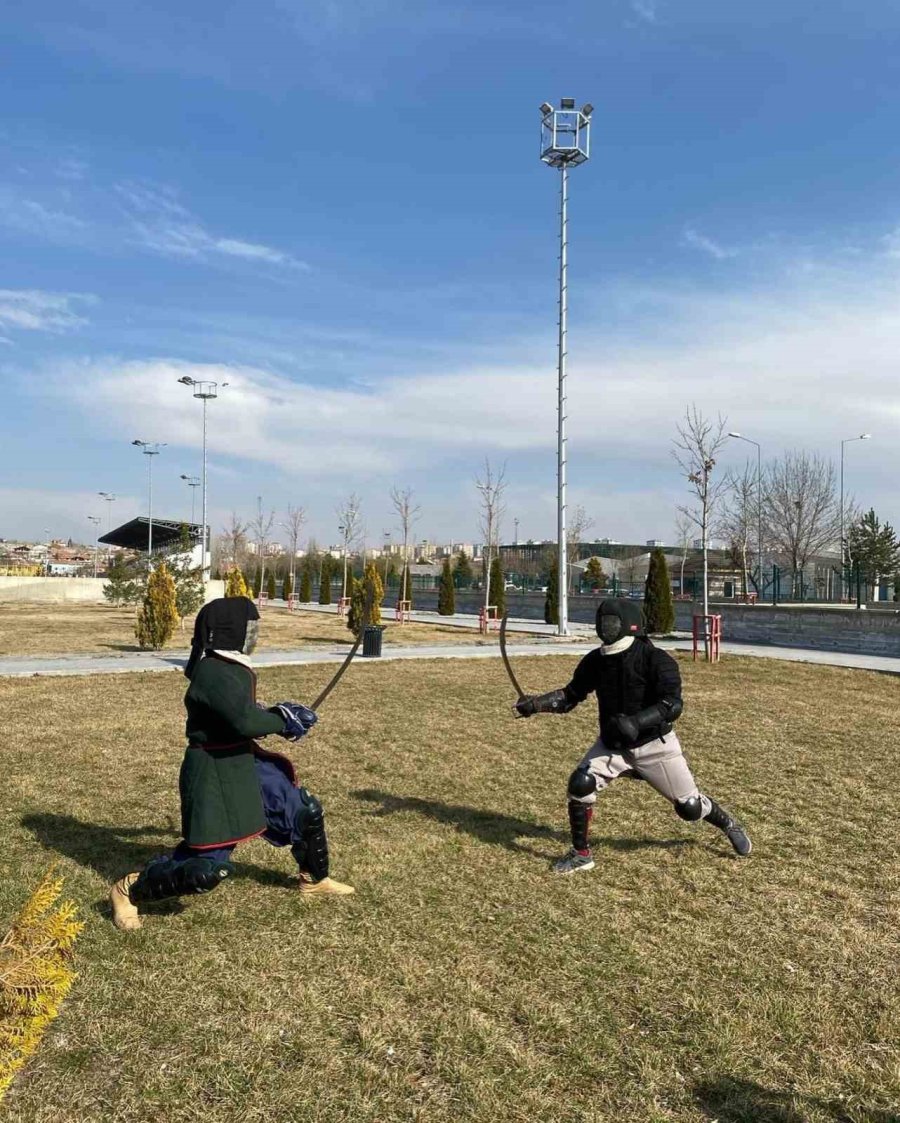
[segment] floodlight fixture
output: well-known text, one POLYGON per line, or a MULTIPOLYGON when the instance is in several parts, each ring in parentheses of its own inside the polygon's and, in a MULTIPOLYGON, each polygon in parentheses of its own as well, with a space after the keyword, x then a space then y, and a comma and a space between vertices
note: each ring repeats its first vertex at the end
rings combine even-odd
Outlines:
POLYGON ((553 107, 550 103, 545 101, 539 108, 542 115, 545 116, 553 111, 553 107))
POLYGON ((573 110, 575 107, 575 98, 562 98, 560 102, 560 108, 563 110, 573 110))
POLYGON ((590 117, 593 112, 594 108, 592 103, 588 102, 583 105, 581 112, 584 117, 590 117))

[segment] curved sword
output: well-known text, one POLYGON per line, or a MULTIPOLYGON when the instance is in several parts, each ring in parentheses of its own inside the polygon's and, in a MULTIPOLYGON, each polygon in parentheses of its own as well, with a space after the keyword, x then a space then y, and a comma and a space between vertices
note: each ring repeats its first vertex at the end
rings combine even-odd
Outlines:
POLYGON ((357 652, 363 637, 364 632, 369 623, 374 602, 374 588, 370 585, 363 612, 363 618, 359 632, 345 659, 332 678, 313 703, 311 709, 316 713, 337 684, 349 666, 357 652))
POLYGON ((506 630, 508 613, 504 613, 501 623, 499 637, 499 643, 501 655, 507 672, 514 688, 520 700, 526 696, 520 685, 512 668, 506 649, 506 630))

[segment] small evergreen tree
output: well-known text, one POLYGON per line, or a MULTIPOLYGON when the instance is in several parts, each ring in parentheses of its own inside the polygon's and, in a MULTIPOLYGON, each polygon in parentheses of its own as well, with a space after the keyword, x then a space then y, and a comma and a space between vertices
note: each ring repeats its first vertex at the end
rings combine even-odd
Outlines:
POLYGON ((117 552, 113 557, 107 571, 107 582, 103 587, 104 598, 112 604, 118 606, 137 603, 141 598, 143 591, 143 574, 139 566, 127 564, 121 553, 117 552))
POLYGON ((277 589, 276 586, 276 579, 274 569, 269 571, 267 579, 267 590, 266 588, 268 599, 271 601, 275 599, 277 589))
POLYGON ((859 567, 859 572, 867 585, 871 585, 895 572, 900 564, 900 545, 891 524, 881 524, 873 509, 866 513, 850 529, 847 536, 847 552, 854 565, 859 567))
POLYGON ((257 566, 252 581, 252 593, 253 599, 258 599, 261 591, 262 583, 262 570, 260 566, 257 566))
POLYGON ((490 569, 489 603, 496 606, 498 616, 502 617, 505 613, 505 589, 503 573, 499 556, 495 556, 491 562, 490 569))
POLYGON ((673 630, 675 623, 675 616, 669 575, 665 557, 661 549, 656 548, 651 551, 647 578, 645 585, 644 614, 646 630, 652 634, 665 634, 673 630))
POLYGON ((293 592, 293 586, 290 572, 288 572, 283 580, 282 597, 287 602, 290 598, 293 592))
POLYGON ((455 571, 455 581, 458 588, 463 589, 467 589, 471 588, 474 578, 471 561, 463 549, 458 556, 455 571))
POLYGON ((240 596, 249 598, 250 593, 243 574, 239 567, 235 566, 228 572, 226 581, 225 596, 230 597, 240 596))
POLYGON ((176 544, 167 551, 166 564, 176 587, 176 609, 184 628, 184 618, 195 613, 203 606, 205 598, 202 565, 192 565, 193 542, 186 524, 182 524, 179 538, 176 544))
POLYGON ((178 614, 176 604, 176 586, 165 561, 160 561, 151 572, 148 578, 146 590, 135 626, 135 634, 141 648, 159 650, 165 645, 174 633, 178 622, 178 614))
POLYGON ((547 578, 547 590, 544 609, 544 623, 558 625, 559 621, 559 569, 557 564, 552 565, 547 578))
POLYGON ((387 586, 392 588, 396 586, 398 582, 397 567, 393 558, 390 562, 386 575, 385 581, 387 586))
POLYGON ((322 556, 319 590, 319 599, 318 603, 322 605, 331 605, 332 558, 328 553, 322 556))
POLYGON ((438 614, 445 616, 455 615, 455 592, 453 572, 451 565, 450 557, 444 559, 440 582, 438 604, 438 614))
POLYGON ((346 626, 357 636, 361 628, 365 614, 365 607, 371 596, 371 607, 368 623, 371 626, 381 625, 381 606, 384 595, 384 587, 373 560, 366 563, 362 579, 353 578, 350 592, 351 600, 346 626))
POLYGON ((593 589, 603 587, 606 582, 606 576, 603 570, 599 558, 595 557, 591 557, 588 562, 584 572, 585 578, 593 589))
POLYGON ((312 601, 312 568, 310 560, 308 556, 304 561, 301 575, 301 579, 299 593, 299 599, 301 603, 308 603, 312 601))

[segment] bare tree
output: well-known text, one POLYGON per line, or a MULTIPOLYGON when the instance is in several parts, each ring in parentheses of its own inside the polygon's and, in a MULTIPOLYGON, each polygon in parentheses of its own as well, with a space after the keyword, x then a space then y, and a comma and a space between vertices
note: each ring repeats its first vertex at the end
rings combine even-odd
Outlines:
POLYGON ((674 441, 673 456, 685 475, 695 495, 696 505, 678 507, 700 530, 703 562, 703 614, 709 616, 708 552, 711 521, 726 483, 725 478, 715 483, 712 478, 718 452, 726 441, 727 419, 719 415, 716 421, 708 419, 692 404, 677 427, 678 440, 674 441))
MULTIPOLYGON (((796 590, 800 575, 811 558, 838 543, 840 535, 841 513, 834 465, 817 454, 797 450, 784 453, 781 459, 770 463, 765 468, 763 482, 763 506, 767 537, 774 553, 790 567, 792 574, 792 587, 796 590)), ((854 509, 851 500, 845 507, 845 522, 847 508, 854 509)))
MULTIPOLYGON (((742 472, 729 471, 725 476, 726 488, 715 524, 715 532, 725 543, 732 555, 734 562, 741 569, 744 595, 748 592, 751 578, 751 560, 754 553, 753 547, 758 531, 758 493, 757 466, 748 461, 742 472)), ((757 592, 761 592, 758 581, 756 585, 757 592)))
POLYGON ((401 582, 399 601, 410 600, 410 583, 408 545, 412 527, 419 520, 421 509, 419 505, 413 503, 413 492, 411 488, 400 489, 395 486, 390 489, 390 497, 398 517, 403 537, 403 576, 401 582))
POLYGON ((275 519, 274 511, 264 514, 262 506, 262 499, 258 496, 257 503, 257 515, 249 522, 248 526, 252 539, 256 544, 260 567, 260 591, 265 590, 265 564, 270 536, 274 525, 275 519))
POLYGON ((304 507, 294 508, 288 505, 287 510, 287 521, 280 524, 287 533, 290 545, 290 557, 289 570, 291 587, 292 591, 294 587, 295 568, 297 549, 303 524, 306 520, 304 507))
POLYGON ((576 556, 576 547, 584 538, 588 530, 595 526, 595 520, 587 515, 584 506, 576 505, 568 518, 566 535, 567 545, 567 555, 569 562, 569 570, 568 587, 570 594, 573 590, 574 584, 574 568, 573 563, 579 560, 576 556))
POLYGON ((679 595, 684 597, 684 573, 687 556, 690 548, 692 539, 691 532, 692 521, 689 517, 679 510, 676 514, 675 524, 678 548, 681 554, 680 573, 679 595))
POLYGON ((490 572, 492 548, 499 540, 500 525, 505 509, 503 497, 507 484, 505 478, 506 464, 496 473, 486 457, 482 475, 475 478, 475 485, 481 496, 481 513, 480 524, 484 537, 486 554, 484 572, 485 610, 489 604, 490 584, 490 572))
POLYGON ((343 573, 342 598, 347 598, 347 579, 348 551, 350 547, 355 545, 361 532, 361 498, 355 493, 351 493, 336 510, 340 523, 339 528, 343 536, 343 573))
POLYGON ((230 563, 241 568, 246 561, 247 545, 247 534, 248 526, 239 520, 236 514, 232 511, 230 524, 224 528, 219 538, 221 553, 221 561, 230 563))

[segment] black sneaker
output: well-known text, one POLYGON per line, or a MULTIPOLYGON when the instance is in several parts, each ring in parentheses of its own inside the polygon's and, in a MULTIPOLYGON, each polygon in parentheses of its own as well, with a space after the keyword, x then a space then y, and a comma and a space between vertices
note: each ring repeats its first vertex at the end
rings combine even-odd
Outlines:
POLYGON ((744 828, 733 816, 714 800, 710 800, 711 808, 706 818, 709 823, 725 833, 736 853, 742 857, 748 856, 752 850, 752 843, 744 828))

